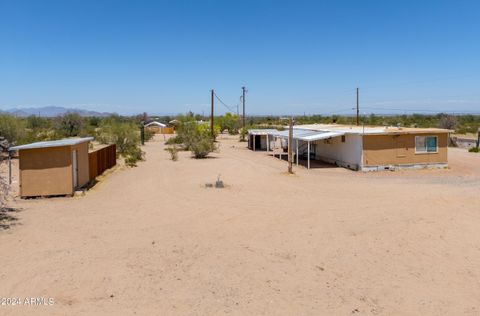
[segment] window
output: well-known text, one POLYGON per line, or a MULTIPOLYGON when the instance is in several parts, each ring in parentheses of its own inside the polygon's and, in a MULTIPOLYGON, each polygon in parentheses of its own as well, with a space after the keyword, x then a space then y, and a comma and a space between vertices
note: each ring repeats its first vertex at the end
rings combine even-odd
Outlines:
POLYGON ((415 152, 418 153, 434 153, 438 152, 437 140, 437 136, 416 136, 415 139, 415 152))
POLYGON ((345 142, 346 140, 346 139, 345 135, 342 135, 341 138, 341 142, 345 142))

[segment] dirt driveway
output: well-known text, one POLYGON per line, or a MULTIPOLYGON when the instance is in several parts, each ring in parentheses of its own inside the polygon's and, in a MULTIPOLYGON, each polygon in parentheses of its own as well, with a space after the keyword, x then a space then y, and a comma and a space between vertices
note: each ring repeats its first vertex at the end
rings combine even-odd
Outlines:
POLYGON ((285 174, 286 164, 261 152, 251 152, 233 138, 221 136, 219 152, 209 159, 197 160, 189 158, 189 153, 182 153, 178 162, 170 161, 160 137, 145 146, 147 160, 135 168, 114 171, 83 197, 19 201, 16 225, 0 231, 0 297, 41 297, 54 299, 53 306, 0 306, 0 314, 5 315, 282 315, 479 315, 480 308, 480 156, 459 150, 450 150, 451 170, 359 173, 340 168, 298 169, 293 177, 285 174), (205 188, 205 183, 215 181, 218 175, 228 186, 224 189, 205 188))

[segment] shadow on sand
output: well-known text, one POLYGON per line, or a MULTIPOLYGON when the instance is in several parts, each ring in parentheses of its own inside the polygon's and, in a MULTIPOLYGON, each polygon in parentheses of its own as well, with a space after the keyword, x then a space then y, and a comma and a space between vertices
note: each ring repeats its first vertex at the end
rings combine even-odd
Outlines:
POLYGON ((14 215, 19 212, 20 212, 20 209, 16 208, 12 208, 6 207, 4 208, 0 208, 0 231, 9 229, 13 226, 18 224, 18 218, 14 215))

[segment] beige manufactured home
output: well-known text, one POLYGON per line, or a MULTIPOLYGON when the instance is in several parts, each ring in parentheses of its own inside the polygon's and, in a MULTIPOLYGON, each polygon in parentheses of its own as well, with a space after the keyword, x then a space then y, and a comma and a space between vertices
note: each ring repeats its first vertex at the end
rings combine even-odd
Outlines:
MULTIPOLYGON (((304 157, 307 161, 307 167, 310 167, 310 160, 316 160, 323 161, 355 170, 369 171, 378 170, 411 168, 448 167, 447 147, 450 130, 434 128, 414 128, 392 127, 357 126, 330 124, 312 124, 294 126, 293 141, 293 147, 297 162, 299 158, 304 157)), ((284 144, 288 136, 288 130, 268 133, 275 140, 282 139, 284 144)), ((277 147, 279 142, 275 141, 268 145, 270 149, 277 147)))
POLYGON ((84 186, 90 181, 89 170, 89 154, 88 156, 89 142, 94 138, 89 137, 85 138, 79 138, 40 142, 12 147, 8 151, 18 151, 19 157, 19 175, 20 197, 26 197, 64 195, 73 195, 76 189, 84 186))

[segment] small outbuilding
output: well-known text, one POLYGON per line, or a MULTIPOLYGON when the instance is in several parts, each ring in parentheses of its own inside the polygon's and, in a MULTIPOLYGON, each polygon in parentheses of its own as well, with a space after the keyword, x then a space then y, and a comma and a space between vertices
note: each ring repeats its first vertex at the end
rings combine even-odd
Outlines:
POLYGON ((248 148, 254 151, 263 150, 269 151, 272 148, 271 143, 275 138, 271 135, 278 130, 270 129, 249 129, 248 132, 248 148))
POLYGON ((63 195, 73 195, 76 189, 80 188, 88 184, 90 180, 89 169, 89 142, 94 139, 91 137, 77 138, 39 142, 8 148, 10 152, 17 151, 19 156, 19 177, 20 195, 22 198, 29 197, 63 195))
POLYGON ((144 125, 145 128, 157 134, 172 134, 174 133, 174 129, 173 127, 169 127, 165 124, 157 121, 153 121, 144 125))

